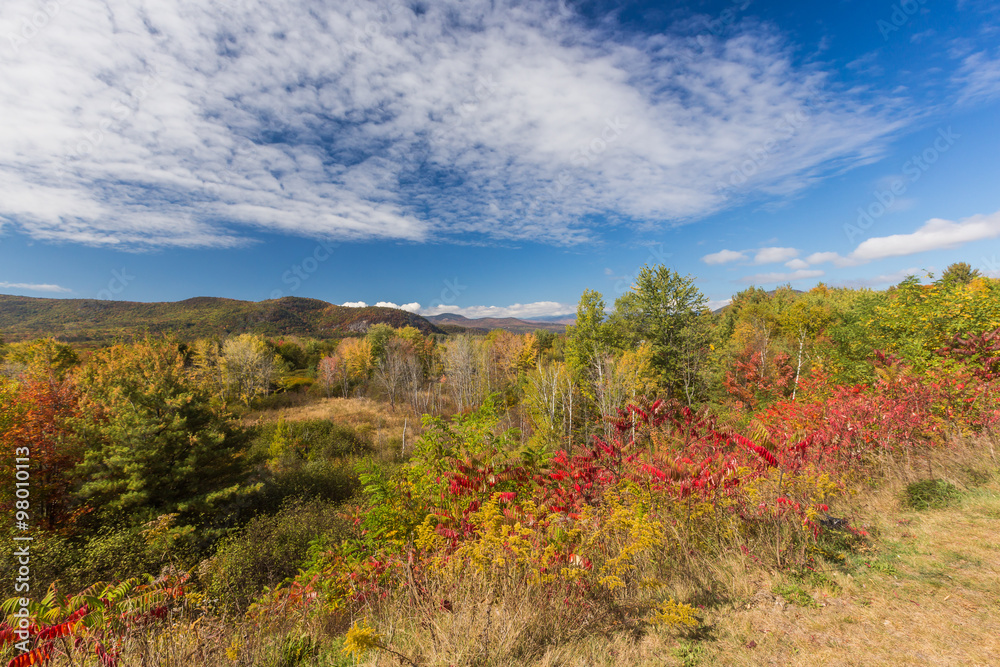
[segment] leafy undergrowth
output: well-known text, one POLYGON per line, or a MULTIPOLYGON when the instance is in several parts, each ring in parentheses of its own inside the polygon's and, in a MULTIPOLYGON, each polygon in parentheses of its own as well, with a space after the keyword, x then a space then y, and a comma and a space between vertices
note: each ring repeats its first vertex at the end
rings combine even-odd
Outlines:
POLYGON ((371 665, 410 665, 826 664, 906 664, 907 660, 946 664, 981 664, 997 646, 998 556, 991 540, 1000 522, 993 430, 998 420, 996 373, 959 365, 938 374, 918 374, 883 355, 872 386, 834 386, 820 373, 800 388, 798 401, 781 401, 758 413, 715 414, 664 401, 639 401, 609 418, 614 434, 568 451, 548 451, 499 428, 493 403, 449 421, 427 417, 411 460, 392 467, 372 461, 360 476, 364 492, 342 511, 336 536, 312 541, 301 573, 259 597, 243 617, 230 619, 185 593, 181 616, 156 617, 136 633, 130 613, 93 615, 105 601, 77 597, 56 614, 33 614, 36 638, 52 625, 61 628, 50 653, 60 665, 59 651, 82 664, 87 654, 111 666, 154 656, 160 665, 189 664, 166 655, 218 665, 320 665, 348 659, 371 665), (122 660, 74 648, 78 639, 83 650, 97 642, 122 660), (901 653, 897 646, 906 635, 921 636, 901 653))

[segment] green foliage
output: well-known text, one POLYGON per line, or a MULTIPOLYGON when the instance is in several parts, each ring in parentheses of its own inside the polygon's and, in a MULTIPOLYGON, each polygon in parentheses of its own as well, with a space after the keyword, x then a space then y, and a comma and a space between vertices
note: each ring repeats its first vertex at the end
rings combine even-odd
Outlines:
POLYGON ((177 513, 181 524, 198 523, 204 515, 213 514, 252 490, 242 484, 246 472, 242 456, 247 439, 226 413, 212 406, 211 397, 185 368, 184 358, 176 342, 150 338, 131 344, 118 344, 95 353, 78 375, 83 417, 78 422, 87 449, 78 470, 81 484, 76 495, 94 510, 91 520, 102 521, 109 516, 129 516, 133 524, 144 523, 159 515, 177 513))
MULTIPOLYGON (((361 524, 370 538, 375 540, 390 539, 400 544, 412 538, 414 530, 426 519, 430 507, 438 506, 446 496, 450 481, 447 475, 461 465, 490 468, 498 474, 508 466, 525 460, 539 466, 546 454, 533 447, 520 448, 517 429, 498 431, 499 418, 494 396, 490 396, 478 409, 468 414, 454 416, 450 421, 424 414, 423 423, 426 430, 417 442, 411 460, 397 472, 370 463, 364 466, 360 474, 366 511, 361 524)), ((499 480, 493 490, 500 491, 510 490, 499 480)))
POLYGON ((573 376, 578 382, 585 383, 586 374, 594 359, 610 350, 612 346, 612 332, 607 322, 605 311, 605 302, 599 292, 587 289, 582 295, 577 310, 576 323, 567 328, 567 343, 565 355, 573 376))
POLYGON ((869 381, 873 378, 870 361, 878 350, 901 358, 921 372, 940 365, 942 361, 937 351, 958 335, 979 335, 1000 327, 1000 281, 977 277, 966 283, 959 280, 943 280, 924 286, 915 276, 911 276, 886 292, 863 292, 833 331, 837 379, 843 381, 869 381))
POLYGON ((941 509, 953 503, 960 495, 959 489, 948 481, 940 479, 928 479, 908 484, 904 492, 904 505, 916 510, 941 509))
POLYGON ((257 425, 254 430, 251 450, 255 457, 266 455, 270 465, 275 466, 287 465, 294 461, 305 461, 339 459, 351 456, 359 456, 371 451, 371 445, 351 427, 324 419, 289 421, 281 419, 257 425))
POLYGON ((290 634, 282 641, 280 652, 282 662, 280 667, 295 667, 310 660, 318 655, 320 648, 319 644, 309 635, 303 634, 298 635, 290 634))
POLYGON ((70 345, 57 342, 53 337, 26 342, 13 343, 0 347, 0 365, 4 374, 14 376, 27 372, 48 374, 50 372, 58 378, 64 377, 67 372, 79 363, 79 357, 70 345))
POLYGON ((654 356, 653 364, 660 375, 662 383, 670 392, 680 394, 683 383, 683 365, 679 354, 681 333, 702 310, 708 300, 695 285, 692 276, 683 276, 660 264, 655 267, 643 266, 631 290, 616 300, 613 324, 632 347, 645 340, 653 345, 654 356))
POLYGON ((558 335, 553 331, 542 329, 537 329, 533 332, 537 343, 539 352, 544 353, 550 350, 553 346, 558 335))
POLYGON ((272 588, 295 575, 306 563, 310 544, 324 537, 334 541, 341 539, 347 534, 348 528, 344 520, 338 516, 336 505, 323 501, 290 500, 277 514, 259 516, 253 519, 240 531, 221 540, 213 557, 202 564, 199 569, 201 579, 210 597, 219 600, 220 605, 229 609, 243 611, 267 588, 272 588))
POLYGON ((788 602, 801 607, 815 607, 817 604, 813 597, 800 585, 796 583, 781 582, 776 584, 772 588, 772 593, 782 596, 788 602))
POLYGON ((240 401, 249 406, 255 398, 269 394, 273 384, 279 380, 285 369, 280 357, 274 352, 261 335, 243 334, 223 341, 220 363, 224 383, 227 390, 240 401))
POLYGON ((307 368, 307 356, 305 350, 294 342, 289 341, 287 342, 280 342, 274 345, 274 350, 288 369, 292 370, 303 370, 307 368))
POLYGON ((75 583, 77 588, 95 581, 122 581, 132 577, 157 573, 164 564, 157 554, 151 553, 139 526, 122 526, 118 521, 102 527, 97 533, 85 541, 79 551, 79 557, 71 568, 65 573, 75 583))
POLYGON ((259 467, 260 488, 243 503, 234 521, 248 512, 274 512, 291 498, 320 499, 327 501, 342 501, 350 497, 357 487, 358 481, 353 461, 373 451, 369 440, 350 427, 327 420, 287 421, 280 419, 255 426, 251 433, 251 442, 248 453, 250 462, 259 467))
POLYGON ((396 333, 395 329, 391 326, 383 323, 373 325, 369 328, 366 334, 366 338, 371 345, 371 352, 373 359, 377 362, 385 358, 386 352, 386 347, 389 341, 395 337, 396 333))
POLYGON ((954 284, 956 283, 966 285, 976 278, 981 277, 981 272, 977 269, 972 269, 971 265, 965 262, 958 262, 948 266, 938 282, 943 285, 954 284))
POLYGON ((678 647, 673 650, 674 656, 680 660, 683 667, 696 667, 700 665, 705 657, 706 651, 704 645, 699 642, 691 640, 681 641, 678 647))

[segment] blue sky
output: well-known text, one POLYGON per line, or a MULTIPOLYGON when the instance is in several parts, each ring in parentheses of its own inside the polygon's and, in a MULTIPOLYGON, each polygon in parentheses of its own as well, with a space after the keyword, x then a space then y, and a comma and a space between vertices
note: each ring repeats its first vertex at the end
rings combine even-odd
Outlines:
POLYGON ((961 260, 1000 276, 1000 12, 987 0, 823 3, 739 1, 668 3, 450 1, 64 0, 5 0, 0 10, 0 294, 161 301, 204 295, 253 300, 292 295, 343 303, 392 303, 425 314, 544 316, 571 313, 583 289, 597 289, 612 303, 644 264, 662 263, 693 277, 715 306, 748 285, 810 287, 818 283, 881 288, 961 260))

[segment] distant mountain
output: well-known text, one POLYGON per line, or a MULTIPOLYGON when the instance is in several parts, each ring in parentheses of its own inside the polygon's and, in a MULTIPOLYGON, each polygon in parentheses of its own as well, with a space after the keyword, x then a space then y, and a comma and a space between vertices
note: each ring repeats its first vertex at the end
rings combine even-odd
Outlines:
POLYGON ((446 332, 419 315, 392 308, 376 307, 354 308, 335 305, 321 300, 295 297, 255 302, 213 297, 196 297, 182 301, 149 303, 87 299, 55 299, 0 295, 0 336, 8 342, 50 336, 69 342, 104 342, 119 336, 143 332, 175 332, 185 339, 245 333, 258 333, 273 337, 294 335, 317 338, 326 338, 366 331, 372 324, 385 323, 397 328, 409 325, 429 334, 446 332))
POLYGON ((540 329, 561 333, 565 331, 565 323, 531 319, 505 318, 469 318, 455 313, 444 313, 439 315, 424 317, 429 321, 451 333, 484 333, 496 329, 501 329, 515 333, 530 333, 540 329))

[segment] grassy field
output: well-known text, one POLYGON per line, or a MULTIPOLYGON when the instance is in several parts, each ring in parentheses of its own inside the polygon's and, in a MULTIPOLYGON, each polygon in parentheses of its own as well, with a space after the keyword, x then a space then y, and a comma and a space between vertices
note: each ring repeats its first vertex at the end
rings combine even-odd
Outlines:
POLYGON ((412 447, 423 430, 420 416, 403 404, 391 411, 386 403, 364 397, 339 398, 339 397, 306 400, 283 407, 250 412, 243 419, 248 424, 282 419, 286 421, 329 420, 352 429, 369 442, 382 459, 402 458, 412 447))

